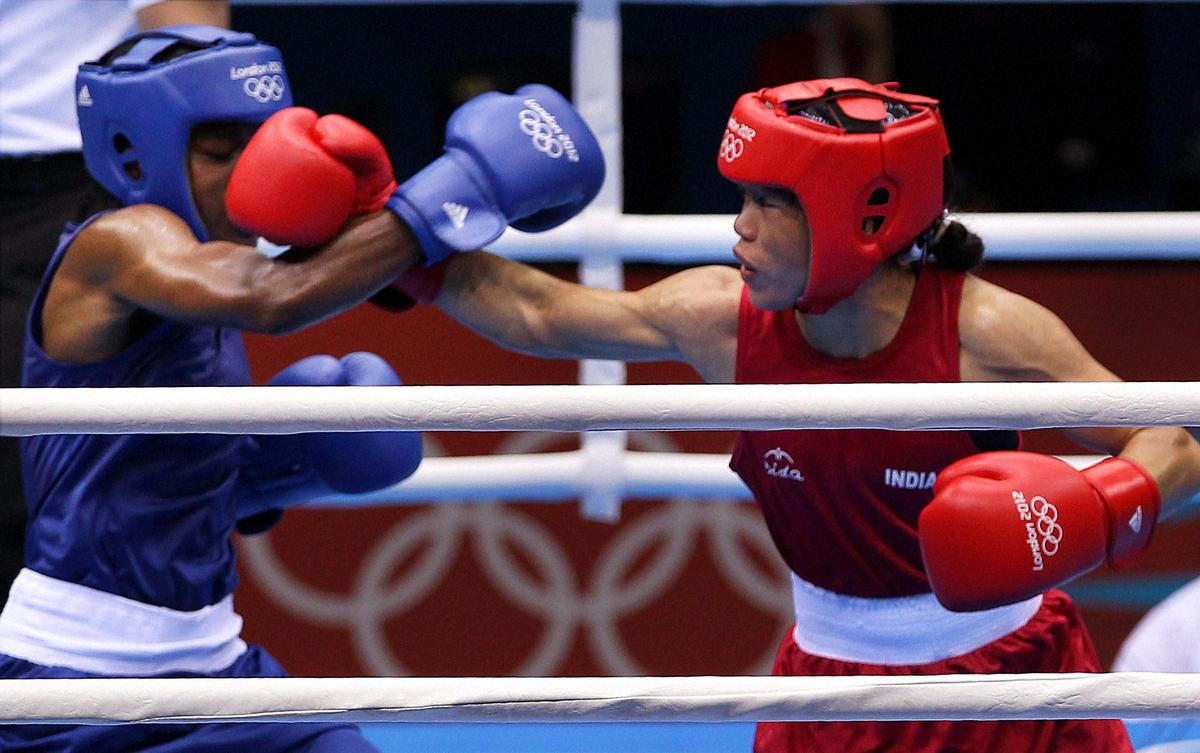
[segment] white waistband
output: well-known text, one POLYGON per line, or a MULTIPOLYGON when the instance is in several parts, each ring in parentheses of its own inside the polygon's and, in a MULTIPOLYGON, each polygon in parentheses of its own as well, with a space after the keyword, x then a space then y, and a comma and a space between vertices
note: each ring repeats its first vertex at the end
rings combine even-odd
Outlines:
POLYGON ((0 616, 0 652, 41 665, 65 667, 83 672, 107 675, 152 675, 177 672, 210 673, 224 669, 246 650, 246 645, 239 637, 243 619, 233 611, 232 596, 190 613, 148 604, 22 569, 12 586, 9 598, 0 616))
POLYGON ((949 611, 939 604, 933 594, 877 599, 848 596, 824 590, 792 574, 796 620, 792 638, 800 648, 810 654, 845 661, 890 665, 908 665, 923 664, 965 654, 1014 631, 1028 622, 1041 606, 1042 596, 1008 606, 977 612, 962 613, 949 611))

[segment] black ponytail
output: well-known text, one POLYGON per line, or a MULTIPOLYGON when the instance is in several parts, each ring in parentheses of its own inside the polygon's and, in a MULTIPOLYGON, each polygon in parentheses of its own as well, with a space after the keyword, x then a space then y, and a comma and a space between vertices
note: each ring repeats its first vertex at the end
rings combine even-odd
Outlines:
MULTIPOLYGON (((952 219, 944 212, 923 235, 917 239, 915 245, 922 253, 922 263, 932 264, 943 269, 959 272, 968 272, 981 264, 985 249, 983 240, 961 223, 952 219)), ((943 207, 952 206, 957 180, 951 159, 948 154, 943 161, 943 207)))
POLYGON ((960 222, 942 218, 924 247, 927 261, 940 268, 958 272, 968 272, 981 264, 985 249, 983 240, 960 222))

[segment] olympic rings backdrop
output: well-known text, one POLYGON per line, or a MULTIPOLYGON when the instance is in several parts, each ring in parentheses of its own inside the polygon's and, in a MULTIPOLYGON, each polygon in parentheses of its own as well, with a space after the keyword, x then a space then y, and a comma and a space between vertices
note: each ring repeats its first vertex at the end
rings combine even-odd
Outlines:
MULTIPOLYGON (((674 499, 627 502, 616 525, 581 519, 577 504, 497 503, 418 505, 349 510, 293 510, 267 535, 240 539, 242 585, 235 598, 249 639, 264 643, 295 675, 472 675, 735 674, 763 672, 789 621, 790 593, 785 574, 753 504, 674 499)), ((1200 380, 1200 366, 1191 350, 1200 339, 1200 319, 1194 315, 1194 294, 1200 287, 1200 266, 1194 262, 1000 263, 984 267, 983 276, 1043 303, 1061 316, 1094 355, 1126 380, 1200 380)), ((577 362, 539 360, 503 352, 428 307, 395 316, 366 305, 303 333, 283 339, 247 336, 255 377, 259 382, 303 355, 372 350, 386 357, 409 384, 576 384, 577 362)), ((1078 599, 1106 667, 1127 632, 1146 609, 1200 570, 1200 519, 1162 525, 1151 548, 1139 564, 1118 574, 1104 569, 1067 588, 1078 599)), ((469 455, 558 451, 578 446, 570 434, 427 433, 428 455, 469 455)), ((629 446, 637 450, 727 452, 733 441, 727 432, 634 433, 629 446)), ((629 383, 697 382, 691 370, 679 364, 636 364, 629 368, 629 383)), ((1027 433, 1026 449, 1067 454, 1081 452, 1052 431, 1027 433)), ((675 270, 662 267, 627 267, 627 287, 637 289, 675 270)), ((562 264, 549 270, 570 278, 575 270, 562 264)))

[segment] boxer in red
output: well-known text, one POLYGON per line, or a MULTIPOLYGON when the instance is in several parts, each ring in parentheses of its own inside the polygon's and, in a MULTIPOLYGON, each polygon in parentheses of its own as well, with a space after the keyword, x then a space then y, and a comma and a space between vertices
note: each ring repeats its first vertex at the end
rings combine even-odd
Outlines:
MULTIPOLYGON (((953 173, 938 101, 850 78, 794 83, 741 96, 726 124, 716 166, 744 190, 734 251, 741 268, 714 266, 688 269, 634 293, 588 289, 486 253, 460 254, 441 267, 407 274, 395 285, 507 347, 544 356, 687 362, 709 383, 1110 381, 1118 378, 1089 355, 1060 319, 1038 304, 968 274, 982 260, 983 241, 946 215, 953 173)), ((1123 565, 1148 543, 1156 521, 1200 491, 1200 446, 1180 428, 1076 429, 1071 437, 1114 458, 1082 472, 1046 456, 1017 451, 1020 439, 1012 432, 740 431, 731 464, 753 492, 794 583, 797 622, 780 647, 773 672, 784 675, 915 675, 963 673, 1089 672, 1101 669, 1090 639, 1071 600, 1055 587, 1101 564, 1123 565)), ((764 723, 757 728, 757 752, 1082 753, 1131 751, 1125 731, 1117 720, 989 722, 764 723)))

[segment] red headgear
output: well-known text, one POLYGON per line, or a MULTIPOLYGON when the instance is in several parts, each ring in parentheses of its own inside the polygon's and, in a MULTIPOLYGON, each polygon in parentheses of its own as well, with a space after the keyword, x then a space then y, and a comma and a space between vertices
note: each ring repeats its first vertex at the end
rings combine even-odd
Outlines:
POLYGON ((904 249, 937 221, 946 208, 944 181, 950 153, 936 99, 899 92, 895 83, 875 85, 853 78, 809 80, 741 95, 728 121, 718 156, 720 174, 734 181, 783 187, 794 192, 804 209, 812 236, 808 282, 797 306, 802 312, 821 313, 853 293, 883 260, 904 249))

